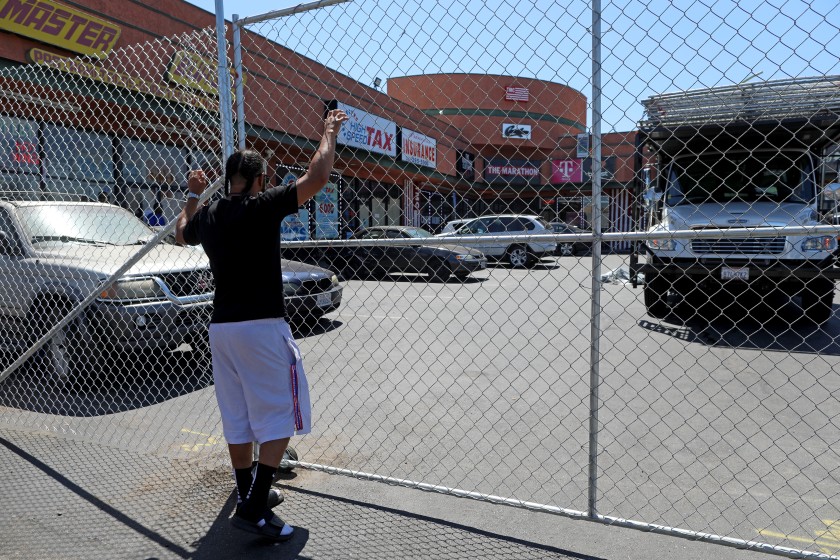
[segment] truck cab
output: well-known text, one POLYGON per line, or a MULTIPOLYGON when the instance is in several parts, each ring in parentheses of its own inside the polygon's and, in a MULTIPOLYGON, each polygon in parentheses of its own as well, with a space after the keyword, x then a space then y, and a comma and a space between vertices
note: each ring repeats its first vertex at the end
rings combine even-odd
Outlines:
MULTIPOLYGON (((823 188, 821 159, 828 145, 840 135, 836 112, 824 112, 825 104, 802 107, 801 84, 786 81, 764 83, 740 92, 736 86, 654 96, 644 102, 648 119, 641 123, 637 139, 637 198, 641 203, 637 218, 650 238, 638 244, 631 257, 631 272, 644 272, 644 300, 649 315, 661 318, 670 313, 672 304, 685 303, 696 309, 711 298, 722 308, 746 292, 763 297, 772 292, 798 297, 805 317, 816 323, 823 323, 831 316, 838 270, 835 266, 836 233, 789 233, 785 228, 831 225, 828 201, 837 197, 839 184, 823 188), (786 94, 797 93, 786 105, 786 94), (672 235, 676 232, 691 232, 695 235, 672 235)), ((817 80, 810 86, 840 103, 840 87, 817 80)))

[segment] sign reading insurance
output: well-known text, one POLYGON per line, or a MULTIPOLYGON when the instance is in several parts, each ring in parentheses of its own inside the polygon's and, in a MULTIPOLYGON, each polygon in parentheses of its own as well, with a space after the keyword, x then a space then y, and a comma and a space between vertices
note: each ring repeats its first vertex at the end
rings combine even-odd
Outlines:
POLYGON ((395 157, 397 148, 396 141, 397 126, 394 122, 339 102, 332 102, 331 107, 344 110, 350 119, 344 123, 337 138, 337 143, 395 157))
POLYGON ((119 27, 107 21, 53 0, 0 0, 0 29, 21 35, 75 52, 88 55, 107 53, 115 46, 121 31, 119 27))
POLYGON ((527 184, 540 185, 540 161, 532 160, 510 160, 498 158, 489 160, 485 166, 484 171, 484 178, 489 183, 521 184, 522 185, 527 184))
POLYGON ((435 168, 437 159, 436 144, 436 140, 421 133, 404 128, 401 128, 401 160, 410 163, 420 166, 435 168))

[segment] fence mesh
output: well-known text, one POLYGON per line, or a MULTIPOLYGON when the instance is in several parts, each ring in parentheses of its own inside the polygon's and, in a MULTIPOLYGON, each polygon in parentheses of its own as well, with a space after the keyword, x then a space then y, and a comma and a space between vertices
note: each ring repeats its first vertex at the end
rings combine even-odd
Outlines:
MULTIPOLYGON (((838 108, 837 7, 814 2, 763 3, 750 12, 735 4, 613 2, 602 11, 601 100, 594 104, 590 5, 572 1, 543 3, 350 3, 246 24, 241 35, 243 143, 265 155, 272 185, 294 180, 304 174, 328 108, 348 112, 330 185, 283 223, 284 257, 326 269, 316 281, 302 265, 284 262, 286 293, 313 393, 314 431, 293 443, 303 464, 498 501, 585 512, 608 523, 634 519, 642 529, 680 528, 684 535, 790 555, 840 555, 838 532, 838 340, 840 321, 835 314, 838 108), (592 375, 598 380, 598 434, 590 433, 592 375), (590 480, 590 445, 596 443, 597 468, 590 480)), ((205 31, 117 51, 104 60, 60 61, 3 70, 0 91, 10 108, 1 122, 16 157, 4 164, 3 188, 22 198, 48 202, 0 202, 0 228, 7 232, 5 306, 28 342, 68 312, 156 234, 130 216, 164 228, 154 211, 159 202, 168 223, 183 199, 186 170, 197 166, 218 173, 221 153, 213 33, 205 31), (51 288, 67 285, 67 260, 88 262, 66 298, 51 288), (64 256, 53 266, 37 268, 21 252, 64 256), (109 205, 58 203, 69 196, 98 199, 102 193, 109 205), (165 76, 163 90, 146 83, 148 73, 165 76)), ((0 386, 4 422, 30 426, 70 426, 76 436, 134 449, 224 461, 202 333, 212 281, 203 252, 163 241, 0 386), (107 414, 142 410, 127 423, 115 424, 107 414), (167 341, 165 353, 143 345, 150 340, 167 341)))
MULTIPOLYGON (((0 184, 0 227, 3 231, 2 274, 4 372, 2 394, 4 421, 34 427, 59 427, 76 437, 98 439, 130 449, 178 450, 179 432, 159 439, 140 430, 124 432, 112 426, 108 415, 158 405, 156 420, 181 413, 165 403, 209 386, 206 330, 214 284, 206 257, 199 251, 178 246, 164 233, 181 210, 188 168, 201 166, 218 171, 221 152, 215 69, 216 37, 211 29, 112 51, 107 57, 68 58, 35 50, 30 65, 6 68, 0 74, 5 113, 0 119, 0 137, 4 146, 0 184), (40 338, 69 317, 70 321, 44 344, 40 338), (27 355, 32 356, 19 367, 9 369, 27 355)), ((196 432, 213 432, 217 420, 211 418, 208 425, 195 426, 196 432)), ((210 406, 202 398, 195 406, 210 406)))

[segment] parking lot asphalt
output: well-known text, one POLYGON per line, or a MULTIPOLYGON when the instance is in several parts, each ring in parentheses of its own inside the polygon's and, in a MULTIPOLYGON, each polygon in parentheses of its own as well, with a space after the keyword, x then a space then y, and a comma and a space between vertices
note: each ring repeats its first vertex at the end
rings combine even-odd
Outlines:
MULTIPOLYGON (((0 509, 0 558, 407 558, 759 559, 769 555, 571 519, 555 515, 300 469, 277 481, 288 497, 277 512, 298 529, 291 542, 274 546, 231 529, 232 487, 211 386, 204 371, 145 379, 138 374, 125 385, 96 393, 67 395, 11 378, 0 392, 0 483, 5 490, 0 509)), ((585 508, 585 488, 589 258, 563 258, 531 272, 493 267, 469 283, 415 284, 405 279, 347 282, 343 307, 313 331, 299 336, 316 396, 316 433, 295 443, 305 461, 492 493, 522 496, 579 510, 585 508), (504 421, 526 404, 531 424, 508 424, 515 434, 526 428, 553 446, 522 453, 530 435, 488 443, 488 421, 504 421), (536 392, 516 384, 527 379, 536 392)), ((783 385, 792 370, 811 388, 816 381, 829 396, 837 389, 831 374, 838 362, 836 317, 820 332, 790 328, 785 309, 775 309, 766 323, 734 321, 705 325, 647 320, 638 290, 619 284, 603 287, 603 427, 600 493, 605 511, 636 513, 634 519, 661 519, 662 498, 673 497, 668 514, 696 531, 729 527, 734 535, 813 548, 820 519, 834 520, 837 509, 828 499, 836 482, 829 473, 836 454, 805 433, 802 438, 825 463, 789 471, 786 449, 771 446, 744 471, 731 474, 726 491, 693 500, 713 479, 703 477, 745 454, 765 427, 797 425, 788 408, 776 415, 752 393, 783 385), (741 429, 699 449, 695 438, 656 448, 638 429, 643 426, 682 436, 700 419, 713 426, 740 408, 728 395, 721 403, 704 391, 748 387, 739 396, 753 410, 750 419, 728 418, 741 429), (651 471, 647 481, 636 477, 658 451, 671 453, 671 466, 651 471), (768 465, 766 486, 736 487, 768 465), (677 396, 694 412, 670 425, 677 396), (745 523, 756 503, 768 525, 745 523), (667 384, 671 371, 681 371, 692 385, 667 384), (681 472, 691 475, 681 501, 681 472), (808 483, 819 480, 821 493, 808 483)), ((812 394, 806 416, 818 403, 830 418, 836 404, 812 394)), ((604 272, 622 265, 620 255, 605 258, 604 272)), ((819 545, 828 554, 840 550, 828 536, 819 545)))

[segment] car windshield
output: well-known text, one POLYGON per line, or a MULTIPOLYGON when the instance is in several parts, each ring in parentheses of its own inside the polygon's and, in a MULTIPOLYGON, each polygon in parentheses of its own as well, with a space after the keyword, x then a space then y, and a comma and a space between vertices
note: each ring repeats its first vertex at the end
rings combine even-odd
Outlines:
POLYGON ((433 235, 428 231, 424 229, 420 228, 407 228, 403 230, 408 237, 415 238, 419 238, 432 237, 433 235))
POLYGON ((57 242, 101 243, 115 245, 130 245, 149 240, 155 232, 131 213, 118 206, 98 204, 60 203, 31 205, 18 208, 18 215, 32 243, 57 242))
POLYGON ((666 204, 670 206, 681 204, 699 204, 707 202, 724 203, 734 201, 749 202, 768 201, 777 203, 790 202, 806 203, 816 195, 809 158, 795 153, 764 152, 744 153, 727 153, 723 158, 719 153, 677 159, 670 168, 667 179, 666 204))

